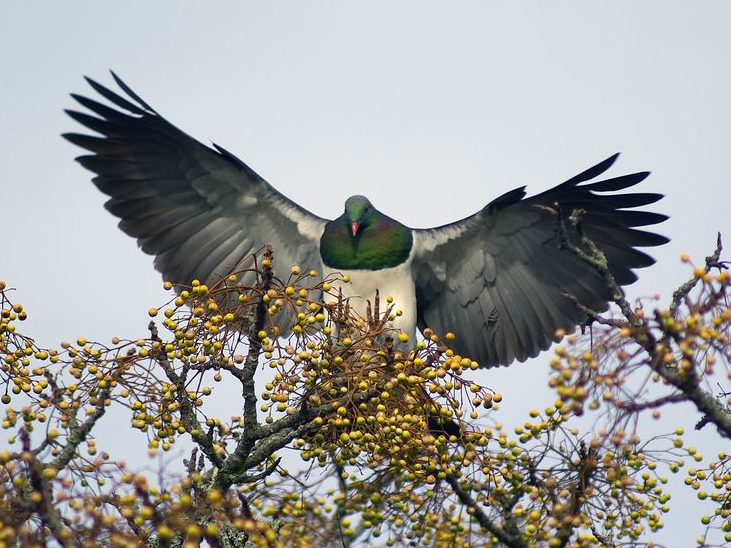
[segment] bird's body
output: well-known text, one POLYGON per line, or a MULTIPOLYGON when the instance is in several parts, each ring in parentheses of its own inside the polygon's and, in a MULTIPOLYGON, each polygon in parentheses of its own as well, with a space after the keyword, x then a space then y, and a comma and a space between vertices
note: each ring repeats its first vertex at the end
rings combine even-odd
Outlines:
POLYGON ((416 335, 417 321, 417 308, 415 286, 413 277, 411 273, 411 257, 397 266, 374 270, 361 269, 353 270, 346 270, 333 268, 323 264, 323 275, 327 277, 338 274, 348 276, 350 281, 346 283, 335 282, 334 290, 324 295, 325 303, 337 303, 339 293, 349 302, 353 311, 362 318, 366 318, 368 303, 374 304, 377 293, 381 304, 381 310, 385 311, 392 304, 394 320, 387 323, 391 328, 400 330, 412 337, 416 335))
POLYGON ((414 236, 412 230, 375 209, 367 198, 353 195, 346 203, 343 215, 325 225, 320 240, 320 251, 323 275, 327 277, 347 276, 348 283, 335 282, 334 291, 324 294, 325 303, 335 303, 341 298, 346 299, 352 310, 362 318, 366 318, 368 304, 375 306, 377 296, 383 300, 382 310, 392 307, 394 319, 388 323, 390 327, 401 330, 413 337, 417 327, 417 307, 414 282, 411 269, 414 236))
MULTIPOLYGON (((582 229, 606 255, 610 271, 621 286, 637 279, 632 270, 653 264, 653 259, 635 248, 660 245, 668 239, 637 228, 662 222, 666 216, 634 209, 661 199, 659 194, 616 193, 640 183, 649 173, 637 173, 596 181, 615 161, 616 155, 545 192, 526 198, 523 186, 494 199, 475 214, 450 225, 429 229, 412 229, 380 212, 363 195, 348 198, 342 216, 331 221, 318 217, 283 196, 243 162, 220 147, 209 148, 174 127, 114 75, 128 99, 89 79, 91 86, 118 109, 80 96, 72 96, 95 115, 69 110, 69 115, 99 135, 65 134, 66 139, 92 152, 77 159, 96 174, 94 184, 111 198, 105 206, 121 220, 119 228, 137 239, 144 252, 155 255, 155 266, 170 281, 186 285, 196 278, 212 284, 238 267, 247 256, 268 243, 275 247, 274 272, 287 272, 292 265, 318 270, 325 276, 336 273, 349 275, 351 282, 336 287, 362 317, 378 291, 383 301, 391 296, 398 314, 392 325, 412 336, 417 328, 456 332, 455 350, 487 367, 522 361, 549 347, 556 328, 571 329, 587 317, 575 302, 597 312, 606 310, 611 296, 600 273, 562 246, 557 232, 559 213, 583 210, 582 229)), ((577 229, 568 227, 570 242, 581 247, 577 229)), ((335 299, 332 292, 323 296, 326 303, 335 299)))

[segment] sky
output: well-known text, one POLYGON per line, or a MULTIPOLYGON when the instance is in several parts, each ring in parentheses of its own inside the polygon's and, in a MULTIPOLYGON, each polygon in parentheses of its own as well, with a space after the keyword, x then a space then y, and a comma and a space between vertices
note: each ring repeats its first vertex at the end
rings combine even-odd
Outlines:
MULTIPOLYGON (((659 294, 665 297, 690 274, 678 257, 685 251, 699 261, 712 250, 719 229, 731 240, 729 150, 731 143, 731 3, 723 1, 567 2, 212 2, 28 1, 5 4, 0 19, 0 278, 12 284, 32 316, 27 325, 40 342, 50 346, 81 335, 106 341, 111 335, 142 336, 147 322, 146 309, 165 300, 159 273, 103 207, 105 198, 90 182, 90 174, 72 160, 80 152, 59 135, 80 129, 62 110, 76 106, 68 93, 93 94, 82 78, 84 74, 111 85, 110 68, 171 122, 205 143, 216 142, 243 159, 280 191, 319 216, 336 218, 347 196, 365 193, 380 210, 412 227, 436 226, 468 216, 505 191, 527 184, 529 194, 543 191, 617 152, 623 152, 610 174, 652 170, 641 190, 667 195, 651 208, 672 217, 657 229, 672 242, 650 252, 657 260, 628 291, 630 298, 659 294)), ((545 354, 527 363, 481 373, 481 380, 505 395, 506 421, 521 423, 530 407, 553 399, 547 387, 548 361, 545 354)), ((689 491, 681 490, 665 534, 671 545, 689 545, 703 508, 686 500, 689 491)), ((693 424, 697 417, 683 409, 667 414, 668 424, 693 424)), ((107 436, 122 452, 135 445, 107 436)), ((700 446, 713 433, 703 432, 696 437, 700 446)), ((108 433, 126 425, 111 423, 108 433)))

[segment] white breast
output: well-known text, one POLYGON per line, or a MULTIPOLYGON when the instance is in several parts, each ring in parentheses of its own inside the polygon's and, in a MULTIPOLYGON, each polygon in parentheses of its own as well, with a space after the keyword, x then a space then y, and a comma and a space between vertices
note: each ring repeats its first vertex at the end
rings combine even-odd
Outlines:
POLYGON ((416 302, 415 287, 411 271, 411 258, 399 266, 375 271, 367 270, 339 270, 323 265, 323 273, 325 277, 335 274, 347 275, 350 279, 350 283, 335 282, 330 295, 325 294, 325 303, 337 302, 338 289, 340 289, 344 298, 348 298, 352 310, 362 317, 366 317, 367 300, 374 304, 374 299, 377 289, 380 297, 380 309, 383 314, 388 307, 387 298, 391 297, 393 301, 393 311, 400 310, 402 315, 396 317, 391 326, 408 334, 414 340, 416 329, 416 302))

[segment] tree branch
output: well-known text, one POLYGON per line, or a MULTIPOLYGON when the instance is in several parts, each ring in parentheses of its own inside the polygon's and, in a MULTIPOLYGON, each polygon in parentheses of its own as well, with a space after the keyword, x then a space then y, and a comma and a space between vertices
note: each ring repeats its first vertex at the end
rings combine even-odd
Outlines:
POLYGON ((655 400, 639 403, 621 402, 617 402, 617 407, 630 412, 638 412, 650 409, 658 408, 670 403, 679 403, 688 401, 687 395, 680 393, 675 393, 655 399, 655 400))
POLYGON ((576 466, 577 470, 577 479, 574 487, 569 510, 563 524, 556 535, 560 542, 559 546, 562 548, 568 545, 575 527, 573 524, 573 519, 579 516, 586 501, 587 492, 597 465, 596 456, 596 452, 582 442, 579 448, 580 461, 576 466))
POLYGON ((98 421, 106 412, 105 401, 110 397, 111 391, 111 382, 108 387, 101 390, 97 397, 97 401, 94 412, 91 414, 81 423, 72 428, 66 438, 66 444, 61 452, 53 463, 53 467, 59 470, 64 469, 75 456, 79 445, 85 441, 87 437, 98 421))
MULTIPOLYGON (((724 437, 731 439, 731 412, 712 395, 699 386, 697 375, 692 371, 684 373, 663 363, 664 352, 657 352, 657 340, 643 320, 635 313, 609 269, 605 254, 580 229, 580 220, 583 210, 575 210, 570 217, 579 232, 582 244, 588 251, 588 253, 571 243, 560 213, 560 207, 556 203, 559 213, 559 234, 562 245, 595 268, 602 277, 613 295, 613 301, 620 309, 632 328, 630 334, 634 341, 648 353, 650 367, 666 381, 686 395, 688 400, 692 401, 698 410, 706 416, 710 422, 714 423, 724 437)), ((706 272, 710 272, 711 268, 724 266, 719 263, 722 246, 720 233, 717 238, 716 251, 706 259, 706 272)), ((680 302, 695 285, 690 281, 682 285, 674 295, 675 311, 680 302)))
MULTIPOLYGON (((688 295, 696 285, 700 279, 694 275, 693 277, 680 286, 673 294, 673 298, 669 309, 672 317, 675 318, 679 306, 682 300, 688 296, 688 295)), ((721 232, 717 233, 716 248, 712 254, 706 257, 705 262, 705 269, 707 273, 714 267, 719 267, 720 256, 723 248, 722 243, 721 232)))
POLYGON ((185 387, 184 379, 177 374, 168 359, 156 326, 152 320, 148 326, 151 336, 152 341, 160 343, 161 347, 156 357, 157 362, 160 364, 169 380, 177 387, 176 395, 176 399, 180 406, 180 415, 185 425, 186 430, 209 460, 215 466, 220 467, 222 461, 215 449, 211 436, 205 433, 195 415, 195 410, 192 406, 185 387))
POLYGON ((488 516, 471 496, 461 486, 457 477, 452 476, 448 476, 446 480, 452 488, 454 492, 462 503, 473 511, 472 515, 482 527, 489 531, 493 535, 502 543, 509 548, 527 548, 527 545, 520 536, 506 532, 503 528, 499 526, 488 516))
POLYGON ((255 320, 248 333, 248 339, 249 349, 244 363, 240 371, 240 379, 242 386, 242 394, 244 398, 244 412, 245 430, 242 443, 247 443, 259 435, 259 428, 256 405, 257 401, 254 379, 261 352, 261 342, 258 335, 263 329, 267 314, 267 308, 263 298, 271 287, 273 276, 272 266, 273 250, 271 246, 267 246, 264 255, 265 262, 262 268, 263 278, 261 289, 261 295, 256 307, 255 320))
MULTIPOLYGON (((56 541, 64 548, 68 546, 68 534, 63 525, 61 516, 54 506, 52 492, 49 485, 42 476, 43 463, 34 458, 28 464, 28 471, 32 488, 39 496, 37 499, 31 498, 32 504, 39 516, 43 525, 48 528, 56 541)), ((30 437, 27 430, 23 429, 20 434, 24 447, 25 451, 30 451, 30 437)))

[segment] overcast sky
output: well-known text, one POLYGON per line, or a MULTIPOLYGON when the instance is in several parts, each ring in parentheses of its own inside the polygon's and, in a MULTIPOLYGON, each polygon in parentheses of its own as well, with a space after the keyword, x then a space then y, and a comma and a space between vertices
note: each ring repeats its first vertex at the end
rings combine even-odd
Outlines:
MULTIPOLYGON (((68 92, 91 93, 82 74, 110 85, 110 67, 167 119, 205 143, 215 141, 242 158, 284 194, 321 216, 336 217, 347 195, 366 193, 379 209, 413 227, 435 226, 467 216, 507 190, 526 184, 530 194, 545 190, 616 152, 623 152, 611 174, 652 170, 642 189, 667 195, 653 209, 672 215, 658 230, 673 241, 650 252, 657 260, 627 292, 633 297, 659 293, 666 297, 690 273, 677 259, 685 251, 700 261, 712 248, 717 229, 725 232, 731 246, 729 150, 731 143, 731 1, 564 2, 172 2, 23 1, 6 4, 0 17, 0 124, 0 277, 18 288, 17 295, 33 316, 28 326, 46 346, 83 334, 90 338, 144 335, 147 308, 162 301, 161 276, 103 208, 104 198, 89 181, 91 176, 72 160, 80 152, 58 136, 79 127, 62 110, 75 106, 68 92)), ((482 372, 482 380, 505 395, 506 421, 524 422, 527 408, 550 401, 546 356, 499 371, 482 372)), ((689 545, 700 526, 700 507, 693 506, 691 515, 676 511, 667 522, 672 545, 689 545)), ((675 504, 685 510, 690 492, 681 490, 675 504)), ((695 415, 676 416, 692 425, 695 415)))

